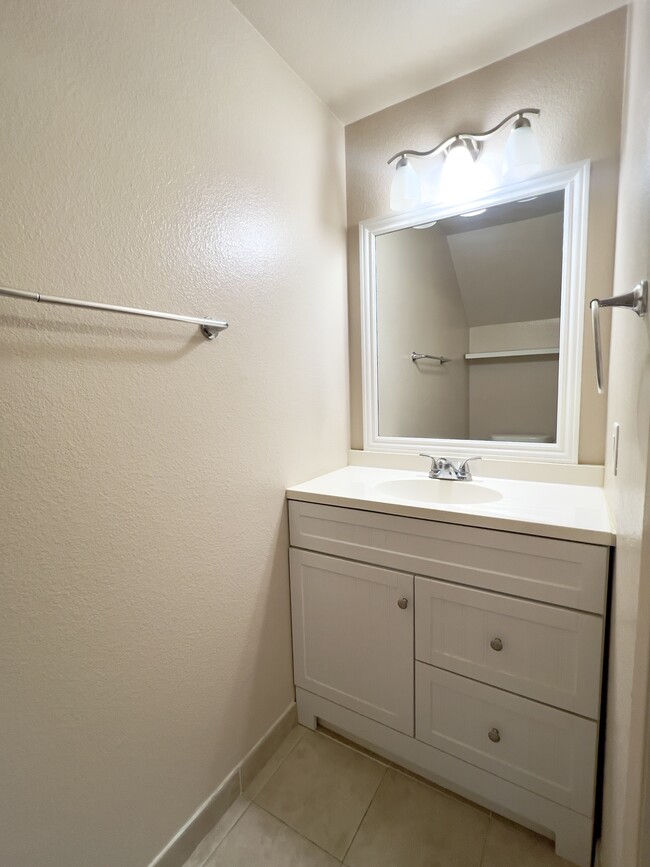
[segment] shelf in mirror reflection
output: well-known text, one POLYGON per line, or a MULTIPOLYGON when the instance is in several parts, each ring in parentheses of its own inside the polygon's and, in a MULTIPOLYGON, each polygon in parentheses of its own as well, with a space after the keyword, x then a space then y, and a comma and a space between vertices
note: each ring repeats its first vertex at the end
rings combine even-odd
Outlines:
POLYGON ((505 350, 470 353, 464 355, 465 360, 475 360, 495 358, 506 358, 536 356, 555 356, 559 355, 559 347, 550 347, 548 348, 522 349, 516 350, 505 350))

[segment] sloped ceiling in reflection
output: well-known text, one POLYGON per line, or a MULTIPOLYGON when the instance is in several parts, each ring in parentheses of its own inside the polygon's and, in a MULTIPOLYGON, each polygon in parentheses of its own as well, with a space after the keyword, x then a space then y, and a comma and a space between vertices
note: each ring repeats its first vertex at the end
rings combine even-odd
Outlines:
POLYGON ((561 301, 563 213, 554 213, 506 224, 493 225, 450 234, 447 239, 469 327, 493 324, 559 318, 561 301))

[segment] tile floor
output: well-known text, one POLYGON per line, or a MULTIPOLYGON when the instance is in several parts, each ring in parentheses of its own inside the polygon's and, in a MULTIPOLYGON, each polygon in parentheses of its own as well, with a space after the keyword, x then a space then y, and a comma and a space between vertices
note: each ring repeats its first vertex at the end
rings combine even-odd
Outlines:
POLYGON ((296 726, 246 790, 192 854, 184 867, 335 867, 342 864, 351 867, 571 867, 568 862, 555 856, 551 842, 517 827, 398 768, 384 760, 354 748, 332 736, 296 726))

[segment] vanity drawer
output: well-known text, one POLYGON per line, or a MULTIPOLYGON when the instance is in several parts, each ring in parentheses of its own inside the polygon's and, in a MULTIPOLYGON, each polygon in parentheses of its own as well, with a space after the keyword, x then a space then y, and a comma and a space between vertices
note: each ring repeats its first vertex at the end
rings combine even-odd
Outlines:
POLYGON ((289 501, 291 545, 382 566, 600 614, 605 610, 609 551, 607 547, 492 530, 298 501, 289 501))
POLYGON ((589 817, 593 814, 598 727, 596 723, 419 662, 416 666, 416 738, 502 778, 589 817))
POLYGON ((603 632, 604 625, 601 617, 425 578, 415 577, 415 659, 595 719, 599 717, 603 632))

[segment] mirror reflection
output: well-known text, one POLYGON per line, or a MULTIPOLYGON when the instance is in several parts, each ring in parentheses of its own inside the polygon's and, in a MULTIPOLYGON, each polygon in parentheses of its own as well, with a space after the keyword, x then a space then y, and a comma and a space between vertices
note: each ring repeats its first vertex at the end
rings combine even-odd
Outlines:
POLYGON ((518 442, 556 442, 557 432, 558 368, 561 307, 564 193, 559 191, 376 236, 376 283, 378 412, 380 436, 518 442))

